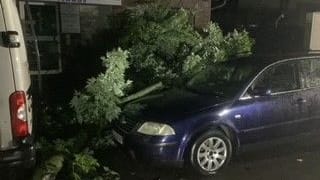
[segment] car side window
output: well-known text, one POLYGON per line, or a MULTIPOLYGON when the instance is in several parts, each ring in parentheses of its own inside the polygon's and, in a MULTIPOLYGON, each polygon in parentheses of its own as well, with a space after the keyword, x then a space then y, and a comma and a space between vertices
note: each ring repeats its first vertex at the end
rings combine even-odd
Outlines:
POLYGON ((319 87, 320 85, 320 58, 316 59, 309 59, 303 60, 300 62, 300 66, 301 70, 300 69, 301 75, 301 79, 303 86, 307 88, 312 87, 319 87))
POLYGON ((262 88, 266 89, 271 90, 272 93, 276 93, 288 91, 295 90, 299 88, 299 83, 296 71, 296 62, 286 62, 278 64, 272 66, 267 69, 261 74, 259 76, 253 84, 251 88, 251 89, 262 88))

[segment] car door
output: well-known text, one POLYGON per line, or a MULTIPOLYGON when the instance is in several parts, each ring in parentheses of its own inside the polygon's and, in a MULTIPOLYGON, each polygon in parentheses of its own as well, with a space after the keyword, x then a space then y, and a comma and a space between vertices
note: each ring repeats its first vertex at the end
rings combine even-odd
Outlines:
POLYGON ((303 91, 302 91, 305 104, 305 108, 301 110, 300 109, 301 124, 300 129, 301 127, 301 131, 307 132, 315 130, 318 130, 320 126, 320 57, 312 57, 310 58, 304 58, 306 59, 300 61, 299 66, 300 64, 300 72, 302 81, 303 91))
POLYGON ((241 131, 246 140, 250 141, 254 141, 292 134, 296 132, 297 127, 293 127, 293 123, 299 119, 299 108, 303 105, 304 101, 301 97, 300 86, 300 80, 298 70, 298 61, 294 61, 290 60, 272 65, 264 70, 258 76, 252 83, 249 88, 247 94, 251 97, 246 100, 250 102, 251 110, 254 109, 253 113, 251 113, 251 118, 243 120, 243 128, 241 131), (264 89, 269 92, 263 95, 255 95, 251 94, 257 89, 264 89))

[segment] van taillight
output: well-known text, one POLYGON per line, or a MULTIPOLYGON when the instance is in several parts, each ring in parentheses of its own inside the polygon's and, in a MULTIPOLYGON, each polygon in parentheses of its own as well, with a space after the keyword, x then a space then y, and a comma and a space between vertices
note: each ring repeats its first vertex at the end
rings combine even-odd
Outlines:
POLYGON ((29 135, 28 130, 27 113, 26 96, 24 92, 22 91, 17 91, 10 95, 10 105, 11 117, 12 131, 14 138, 16 138, 20 139, 25 137, 29 135))

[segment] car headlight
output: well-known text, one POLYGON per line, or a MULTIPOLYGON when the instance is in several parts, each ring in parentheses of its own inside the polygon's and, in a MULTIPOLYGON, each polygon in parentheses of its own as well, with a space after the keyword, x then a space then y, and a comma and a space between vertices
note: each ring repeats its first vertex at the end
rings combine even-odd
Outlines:
POLYGON ((137 131, 140 133, 148 135, 162 136, 175 135, 175 132, 173 128, 166 124, 159 123, 153 122, 145 122, 137 131))

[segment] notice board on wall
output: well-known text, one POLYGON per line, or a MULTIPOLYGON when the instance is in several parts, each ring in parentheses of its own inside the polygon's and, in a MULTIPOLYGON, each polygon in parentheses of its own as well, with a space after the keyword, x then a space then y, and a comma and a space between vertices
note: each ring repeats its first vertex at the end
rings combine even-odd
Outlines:
POLYGON ((62 3, 79 4, 96 5, 121 5, 121 0, 30 0, 30 1, 47 2, 57 2, 62 3))
POLYGON ((61 26, 61 33, 80 33, 80 9, 79 5, 63 4, 61 4, 60 7, 61 26))

